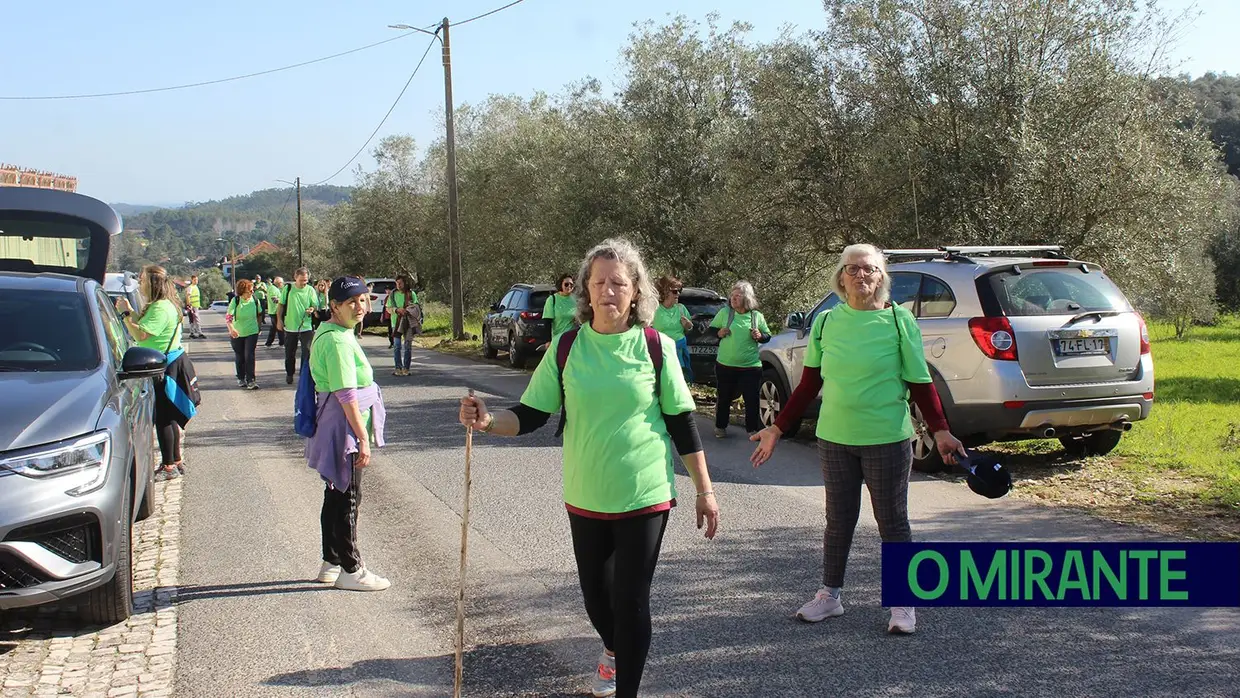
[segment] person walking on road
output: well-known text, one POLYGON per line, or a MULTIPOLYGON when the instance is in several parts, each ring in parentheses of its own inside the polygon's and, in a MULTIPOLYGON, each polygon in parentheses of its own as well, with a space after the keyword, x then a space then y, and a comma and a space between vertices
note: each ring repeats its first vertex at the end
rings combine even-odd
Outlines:
POLYGON ((386 414, 380 387, 373 381, 373 369, 352 332, 354 326, 361 321, 367 306, 363 299, 368 293, 364 281, 353 276, 334 279, 329 291, 331 319, 321 324, 316 333, 310 368, 316 393, 316 434, 306 441, 305 451, 309 467, 317 471, 326 484, 320 519, 323 561, 316 580, 343 589, 357 591, 380 591, 390 587, 390 581, 376 574, 364 565, 357 543, 357 531, 363 473, 371 464, 371 440, 378 447, 384 447, 383 427, 386 414))
POLYGON ((320 279, 315 284, 317 299, 316 311, 314 316, 313 329, 317 330, 318 326, 323 322, 330 319, 330 310, 328 304, 328 293, 331 281, 327 279, 320 279))
POLYGON ((254 283, 247 279, 243 279, 237 282, 237 294, 229 303, 225 318, 235 359, 237 386, 253 390, 258 388, 255 375, 256 349, 260 331, 260 314, 258 301, 254 297, 254 283))
POLYGON ((731 404, 739 394, 744 399, 746 431, 752 436, 762 429, 759 407, 762 372, 759 345, 771 341, 771 331, 763 315, 756 310, 757 301, 753 286, 748 281, 738 281, 731 289, 728 306, 717 313, 710 326, 717 329, 720 339, 716 364, 717 393, 715 434, 716 438, 725 438, 730 421, 731 404))
POLYGON ((692 329, 691 315, 685 306, 680 303, 680 296, 683 286, 679 279, 669 275, 662 278, 655 284, 661 301, 656 311, 653 323, 654 328, 671 338, 675 343, 677 357, 687 382, 694 382, 687 340, 686 331, 692 329))
POLYGON ((558 337, 564 333, 577 327, 576 317, 577 307, 577 302, 573 295, 575 284, 574 277, 570 274, 562 274, 557 282, 556 292, 547 297, 542 310, 542 317, 553 321, 552 326, 552 338, 558 337))
POLYGON ((253 280, 254 298, 258 302, 261 313, 260 318, 260 333, 262 326, 270 313, 267 303, 266 285, 263 281, 261 275, 256 275, 253 280))
POLYGON ((202 334, 199 322, 199 311, 202 307, 201 302, 201 293, 198 283, 198 274, 191 275, 189 286, 185 287, 184 296, 185 306, 188 319, 190 338, 205 338, 205 334, 202 334))
MULTIPOLYGON (((802 379, 774 424, 750 439, 759 442, 751 458, 755 468, 768 461, 783 434, 800 421, 808 404, 822 391, 822 404, 816 431, 826 494, 826 526, 824 534, 823 587, 795 615, 805 622, 816 622, 844 614, 841 597, 846 565, 860 511, 862 482, 867 485, 882 541, 911 542, 907 497, 912 457, 911 439, 914 434, 908 403, 909 392, 934 434, 937 449, 946 463, 955 464, 957 454, 967 456, 962 443, 951 434, 925 359, 920 329, 910 310, 889 303, 890 281, 883 255, 872 245, 851 245, 844 250, 832 276, 832 288, 846 302, 818 315, 812 323, 802 379)), ((908 634, 916 630, 914 608, 891 608, 888 632, 908 634)))
POLYGON ((670 511, 676 504, 674 457, 679 453, 695 486, 696 523, 709 540, 716 535, 719 512, 694 419, 694 402, 675 358, 674 344, 649 327, 658 303, 652 283, 636 248, 624 240, 606 240, 586 256, 579 275, 583 289, 577 292, 580 329, 564 333, 552 341, 555 361, 541 361, 518 405, 509 410, 491 412, 483 400, 474 396, 461 399, 460 422, 485 434, 512 436, 527 434, 543 426, 554 413, 563 411, 563 492, 586 611, 603 644, 593 687, 593 696, 637 697, 651 641, 650 588, 670 511))
POLYGON ((313 337, 313 319, 318 300, 316 290, 309 285, 309 270, 305 266, 294 271, 294 284, 284 284, 277 308, 276 319, 276 327, 284 340, 286 383, 292 385, 297 367, 296 355, 299 343, 302 350, 302 362, 308 361, 313 337))
POLYGON ((395 280, 396 287, 388 296, 385 302, 385 308, 389 313, 391 335, 393 339, 392 347, 395 365, 394 376, 408 376, 410 370, 413 338, 421 328, 421 310, 416 292, 412 291, 412 279, 406 274, 399 274, 395 280))
POLYGON ((281 298, 284 281, 282 277, 276 276, 274 282, 266 285, 266 292, 268 312, 272 320, 271 329, 265 344, 266 347, 272 347, 274 342, 278 339, 279 346, 285 347, 285 338, 283 332, 279 330, 280 320, 278 306, 281 298))
MULTIPOLYGON (((182 352, 182 312, 175 285, 164 268, 156 265, 149 265, 141 270, 139 286, 143 296, 149 300, 140 314, 136 314, 125 297, 117 300, 117 307, 128 330, 139 346, 160 351, 169 356, 169 366, 182 352)), ((154 476, 158 482, 178 477, 184 473, 184 464, 181 450, 184 419, 177 408, 167 397, 164 390, 156 388, 154 424, 161 455, 161 464, 154 476)))

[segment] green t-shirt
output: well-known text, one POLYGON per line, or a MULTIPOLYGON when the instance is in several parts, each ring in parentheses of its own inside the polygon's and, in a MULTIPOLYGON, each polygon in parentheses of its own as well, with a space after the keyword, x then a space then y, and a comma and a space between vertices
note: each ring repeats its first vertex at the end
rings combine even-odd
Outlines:
POLYGON ((280 300, 282 288, 277 286, 273 283, 267 283, 265 291, 268 305, 267 312, 273 316, 276 312, 277 306, 280 300))
POLYGON ((230 301, 227 312, 233 319, 233 329, 237 331, 239 338, 251 336, 259 333, 258 315, 259 307, 257 300, 251 295, 250 299, 242 301, 239 297, 235 297, 230 301))
POLYGON ((266 284, 255 284, 252 296, 261 303, 266 303, 266 284))
POLYGON ((906 383, 930 383, 932 379, 925 359, 920 330, 911 312, 902 307, 871 311, 860 311, 842 303, 818 316, 812 325, 804 360, 805 367, 820 368, 823 380, 822 403, 816 431, 818 438, 840 444, 852 446, 880 445, 910 439, 914 433, 910 418, 906 383), (895 325, 899 321, 899 335, 895 325))
MULTIPOLYGON (((395 309, 404 307, 406 301, 405 292, 393 290, 388 296, 385 304, 390 310, 390 323, 394 329, 397 325, 399 320, 399 316, 395 309)), ((410 295, 409 303, 414 306, 419 302, 416 292, 409 291, 410 295)))
POLYGON ((652 325, 657 330, 674 340, 679 340, 685 338, 685 330, 681 323, 681 318, 691 319, 690 313, 683 304, 677 304, 669 308, 660 303, 656 310, 652 325))
MULTIPOLYGON (((757 368, 761 366, 758 342, 751 337, 751 331, 756 328, 763 334, 771 334, 763 314, 755 310, 747 313, 735 313, 730 327, 731 333, 720 341, 717 359, 718 364, 734 368, 757 368)), ((715 315, 710 327, 720 329, 726 325, 730 308, 726 306, 715 315)))
MULTIPOLYGON (((601 335, 587 325, 582 327, 572 347, 563 373, 567 419, 563 451, 563 495, 566 503, 582 510, 604 513, 625 513, 668 502, 677 496, 674 484, 674 448, 661 414, 678 414, 694 410, 695 406, 669 338, 662 337, 663 363, 660 401, 656 402, 654 368, 642 329, 636 326, 621 334, 601 335)), ((539 363, 521 400, 526 406, 555 415, 561 409, 559 368, 554 360, 539 363)), ((561 336, 554 339, 547 355, 555 356, 561 336)))
POLYGON ((284 330, 290 332, 297 332, 308 331, 312 329, 312 317, 306 312, 317 306, 318 298, 318 292, 310 285, 299 288, 294 284, 286 284, 280 301, 285 305, 284 318, 284 330))
POLYGON ((318 292, 316 289, 317 301, 317 307, 322 310, 328 308, 328 300, 326 292, 318 292))
POLYGON ((147 305, 141 318, 137 320, 137 325, 150 335, 146 338, 137 342, 138 346, 168 353, 181 347, 181 316, 180 312, 172 302, 166 299, 162 299, 147 305))
POLYGON ((574 328, 576 324, 575 314, 577 309, 576 299, 570 293, 567 297, 557 292, 550 295, 545 302, 542 313, 543 319, 553 319, 552 336, 555 337, 574 328))
MULTIPOLYGON (((364 388, 373 384, 373 370, 362 349, 353 330, 331 322, 324 322, 318 327, 313 339, 310 360, 311 375, 314 381, 316 392, 333 392, 349 388, 364 388)), ((369 410, 363 414, 364 424, 369 432, 371 416, 369 410)))

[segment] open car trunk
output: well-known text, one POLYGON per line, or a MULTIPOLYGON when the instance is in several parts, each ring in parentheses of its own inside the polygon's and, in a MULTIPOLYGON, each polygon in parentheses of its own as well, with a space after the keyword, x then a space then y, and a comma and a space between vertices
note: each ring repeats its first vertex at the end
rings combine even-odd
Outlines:
POLYGON ((112 236, 121 232, 121 220, 114 210, 104 202, 79 194, 57 190, 22 187, 0 187, 0 270, 35 273, 59 273, 90 278, 103 284, 112 236))

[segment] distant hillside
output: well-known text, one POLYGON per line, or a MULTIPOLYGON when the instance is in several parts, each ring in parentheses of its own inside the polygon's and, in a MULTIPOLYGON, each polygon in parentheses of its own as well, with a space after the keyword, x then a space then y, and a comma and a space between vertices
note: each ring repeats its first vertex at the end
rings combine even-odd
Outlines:
MULTIPOLYGON (((225 244, 218 241, 222 237, 234 241, 239 254, 263 240, 279 244, 282 238, 296 231, 296 200, 294 187, 268 189, 216 201, 192 202, 178 208, 160 208, 145 206, 113 205, 124 218, 124 230, 118 243, 112 246, 109 263, 111 270, 134 270, 148 263, 160 263, 176 274, 213 265, 225 251, 225 244)), ((312 215, 351 200, 353 188, 349 187, 329 186, 303 186, 302 191, 302 213, 312 215)))
POLYGON ((143 213, 160 209, 162 207, 150 205, 140 205, 121 203, 112 203, 111 206, 122 218, 126 218, 143 213))

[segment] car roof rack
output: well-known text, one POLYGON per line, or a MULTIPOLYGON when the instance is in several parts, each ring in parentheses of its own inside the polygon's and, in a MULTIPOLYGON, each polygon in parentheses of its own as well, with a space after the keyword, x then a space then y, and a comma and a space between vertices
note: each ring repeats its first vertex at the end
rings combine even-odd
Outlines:
POLYGON ((882 254, 889 259, 900 259, 904 260, 919 259, 942 259, 946 258, 946 252, 941 248, 912 248, 908 249, 898 249, 882 250, 882 254))
POLYGON ((946 246, 935 248, 918 248, 882 250, 882 254, 889 260, 909 261, 918 259, 925 260, 940 259, 946 261, 973 263, 975 257, 997 257, 1020 256, 1061 259, 1068 259, 1060 245, 1010 245, 1008 246, 946 246))

